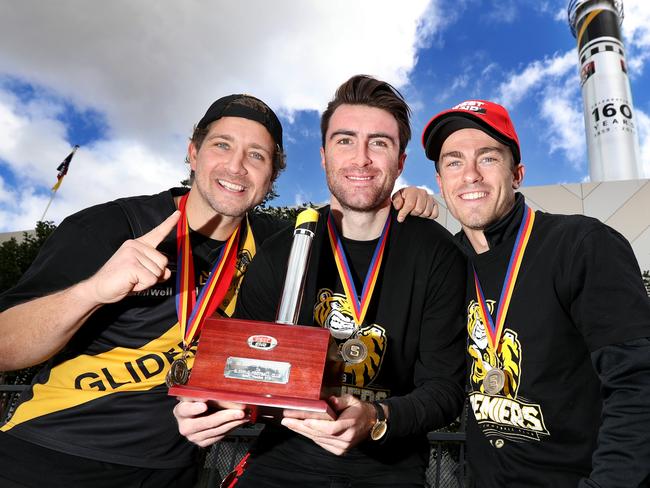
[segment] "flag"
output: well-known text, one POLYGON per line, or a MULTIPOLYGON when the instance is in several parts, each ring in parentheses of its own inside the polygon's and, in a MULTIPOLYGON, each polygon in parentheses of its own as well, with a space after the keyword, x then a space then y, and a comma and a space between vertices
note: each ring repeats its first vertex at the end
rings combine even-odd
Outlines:
POLYGON ((64 178, 68 171, 70 163, 76 151, 80 147, 77 145, 75 145, 72 151, 60 164, 57 168, 58 173, 57 176, 57 181, 52 188, 52 192, 56 192, 59 188, 64 178))

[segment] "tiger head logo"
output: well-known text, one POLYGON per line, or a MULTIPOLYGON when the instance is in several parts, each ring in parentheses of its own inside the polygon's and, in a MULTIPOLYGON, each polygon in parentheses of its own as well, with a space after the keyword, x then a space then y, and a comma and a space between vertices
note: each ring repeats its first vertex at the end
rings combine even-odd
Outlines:
POLYGON ((244 248, 240 250, 237 256, 236 269, 241 273, 245 273, 249 265, 252 260, 252 255, 250 250, 244 248))
POLYGON ((348 339, 353 335, 356 329, 351 306, 345 296, 338 294, 334 294, 330 289, 322 289, 318 295, 318 301, 314 309, 314 316, 316 323, 322 327, 329 329, 332 336, 337 339, 348 339))
MULTIPOLYGON (((515 398, 520 383, 521 345, 517 337, 517 333, 510 329, 504 329, 500 339, 496 354, 488 345, 488 338, 487 325, 483 322, 480 312, 480 305, 472 299, 468 307, 468 313, 467 326, 469 338, 468 345, 468 353, 472 360, 470 380, 474 390, 484 392, 482 383, 488 371, 493 368, 499 368, 505 373, 506 379, 502 394, 510 398, 515 398)), ((485 300, 490 314, 494 313, 495 300, 485 300)))
POLYGON ((328 289, 322 289, 318 295, 318 301, 314 308, 314 317, 317 325, 329 329, 332 336, 342 343, 356 333, 356 338, 362 341, 367 348, 368 354, 363 362, 356 364, 350 364, 346 363, 344 373, 344 384, 360 387, 368 386, 376 377, 379 372, 382 360, 386 352, 387 340, 385 329, 376 324, 366 325, 358 329, 354 321, 350 304, 344 295, 334 293, 328 289))

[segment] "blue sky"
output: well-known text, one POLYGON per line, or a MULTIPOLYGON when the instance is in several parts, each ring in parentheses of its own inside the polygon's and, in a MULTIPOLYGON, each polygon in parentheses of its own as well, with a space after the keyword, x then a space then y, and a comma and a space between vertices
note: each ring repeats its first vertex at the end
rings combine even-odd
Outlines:
MULTIPOLYGON (((328 195, 319 161, 319 115, 338 85, 353 74, 364 73, 389 81, 402 91, 413 110, 413 133, 402 183, 421 185, 437 193, 433 165, 424 158, 420 143, 421 130, 433 114, 469 98, 495 99, 508 107, 520 135, 527 186, 588 181, 588 171, 576 48, 566 20, 566 0, 405 0, 304 0, 267 0, 169 2, 118 0, 108 2, 24 0, 4 3, 0 24, 0 232, 32 228, 45 210, 58 165, 76 143, 81 146, 46 218, 58 222, 68 214, 97 203, 124 196, 158 192, 176 184, 188 175, 183 160, 191 128, 213 100, 229 93, 248 92, 265 100, 282 116, 289 167, 277 182, 278 205, 325 201, 328 195)), ((626 0, 623 31, 646 178, 650 173, 650 1, 626 0)))

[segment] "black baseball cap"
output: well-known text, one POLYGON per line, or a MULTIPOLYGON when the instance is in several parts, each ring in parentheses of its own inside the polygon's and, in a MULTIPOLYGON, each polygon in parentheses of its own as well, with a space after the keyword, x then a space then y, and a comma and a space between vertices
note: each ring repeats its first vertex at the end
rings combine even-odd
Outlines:
POLYGON ((267 104, 253 96, 245 94, 234 94, 217 99, 208 109, 205 114, 197 124, 197 128, 204 129, 212 122, 226 116, 245 118, 262 124, 268 131, 281 150, 283 150, 282 133, 282 126, 277 116, 267 104), (253 100, 262 105, 262 110, 249 102, 253 100))

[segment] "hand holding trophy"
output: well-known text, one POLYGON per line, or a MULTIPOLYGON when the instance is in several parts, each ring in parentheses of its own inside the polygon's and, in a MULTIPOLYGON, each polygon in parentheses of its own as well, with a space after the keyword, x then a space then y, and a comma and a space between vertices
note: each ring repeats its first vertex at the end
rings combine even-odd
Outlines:
POLYGON ((327 329, 295 325, 298 316, 312 241, 319 214, 311 208, 298 214, 286 277, 276 323, 213 317, 207 319, 203 328, 191 376, 186 385, 176 385, 169 389, 169 395, 206 400, 220 404, 230 401, 244 406, 251 421, 280 420, 284 409, 303 411, 306 418, 335 419, 336 415, 327 402, 328 397, 339 394, 343 364, 335 342, 327 329))

